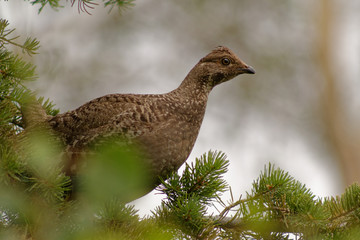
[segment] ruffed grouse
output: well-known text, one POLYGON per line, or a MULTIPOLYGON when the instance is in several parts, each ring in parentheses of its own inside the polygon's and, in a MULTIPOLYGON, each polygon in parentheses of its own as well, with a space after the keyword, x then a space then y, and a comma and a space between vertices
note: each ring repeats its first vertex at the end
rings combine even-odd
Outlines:
MULTIPOLYGON (((220 46, 200 60, 189 73, 177 89, 165 94, 109 94, 90 101, 74 110, 60 114, 48 119, 51 128, 56 132, 71 151, 86 151, 88 147, 101 138, 108 137, 123 139, 139 145, 144 151, 146 157, 145 161, 150 163, 152 169, 154 184, 158 182, 159 177, 165 179, 171 171, 175 171, 186 161, 195 143, 204 115, 209 93, 216 85, 229 80, 243 73, 255 74, 254 69, 243 62, 228 48, 220 46)), ((75 168, 71 165, 67 170, 71 176, 75 168)))

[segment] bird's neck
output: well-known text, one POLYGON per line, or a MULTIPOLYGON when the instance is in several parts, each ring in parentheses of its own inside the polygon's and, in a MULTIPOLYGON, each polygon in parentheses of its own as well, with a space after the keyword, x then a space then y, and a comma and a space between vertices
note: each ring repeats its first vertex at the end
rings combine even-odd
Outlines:
POLYGON ((176 106, 176 111, 179 113, 195 119, 198 118, 202 119, 203 115, 204 115, 209 94, 211 89, 208 89, 206 86, 199 83, 199 79, 196 79, 193 75, 189 74, 183 81, 178 88, 174 90, 167 94, 176 106))
POLYGON ((206 84, 208 79, 201 79, 207 77, 202 75, 198 74, 198 70, 197 72, 195 67, 189 73, 186 77, 182 82, 178 88, 171 92, 172 94, 181 96, 183 99, 188 100, 195 100, 199 102, 203 102, 206 104, 208 97, 209 94, 212 88, 212 87, 206 84))

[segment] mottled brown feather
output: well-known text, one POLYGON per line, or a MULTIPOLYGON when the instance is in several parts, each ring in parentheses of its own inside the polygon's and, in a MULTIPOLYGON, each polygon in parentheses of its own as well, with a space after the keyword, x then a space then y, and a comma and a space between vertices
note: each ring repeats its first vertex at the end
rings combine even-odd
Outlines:
MULTIPOLYGON (((116 136, 126 142, 135 142, 145 151, 146 161, 150 163, 152 169, 154 182, 158 182, 159 177, 166 178, 171 171, 175 171, 185 162, 193 147, 198 134, 204 116, 208 95, 214 86, 231 79, 242 73, 254 73, 253 69, 238 58, 232 51, 225 47, 217 47, 195 65, 177 89, 165 94, 112 94, 97 98, 88 102, 76 109, 56 116, 48 120, 51 127, 61 138, 71 151, 78 152, 86 152, 89 146, 100 139, 116 136)), ((75 164, 73 158, 70 164, 75 164)))

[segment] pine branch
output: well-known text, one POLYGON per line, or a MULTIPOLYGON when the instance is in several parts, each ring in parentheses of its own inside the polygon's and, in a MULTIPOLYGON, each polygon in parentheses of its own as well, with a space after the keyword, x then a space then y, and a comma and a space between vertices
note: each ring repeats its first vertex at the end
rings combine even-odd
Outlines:
POLYGON ((26 54, 31 55, 36 54, 36 51, 40 48, 39 43, 40 42, 35 39, 29 38, 28 37, 22 45, 14 41, 20 37, 18 36, 10 37, 10 35, 16 30, 14 29, 6 29, 9 25, 8 21, 4 19, 0 19, 0 48, 4 47, 4 45, 9 44, 13 45, 22 49, 22 51, 28 53, 26 54))
POLYGON ((352 184, 354 185, 349 186, 341 196, 334 197, 327 199, 325 199, 324 203, 325 207, 329 210, 331 215, 329 216, 328 220, 333 227, 338 226, 339 227, 345 223, 348 226, 360 221, 360 186, 356 183, 352 184))
POLYGON ((168 225, 172 222, 183 222, 180 226, 182 230, 186 233, 199 238, 212 233, 212 223, 207 219, 203 217, 206 215, 207 206, 212 200, 218 198, 221 193, 227 188, 226 182, 222 179, 222 175, 227 171, 227 167, 229 163, 224 153, 210 151, 195 160, 195 164, 187 165, 181 177, 177 173, 173 173, 171 177, 166 181, 162 181, 162 185, 158 189, 167 196, 167 200, 163 202, 161 206, 153 213, 160 218, 165 218, 161 222, 168 225))
MULTIPOLYGON (((81 12, 85 12, 90 15, 92 14, 88 11, 88 9, 92 9, 96 8, 94 6, 99 4, 92 2, 92 0, 77 0, 78 5, 78 10, 79 14, 81 12)), ((76 0, 70 0, 71 2, 71 6, 73 7, 76 1, 76 0)))
MULTIPOLYGON (((48 199, 52 198, 60 200, 68 184, 68 180, 59 168, 52 171, 48 171, 50 178, 42 178, 36 177, 29 166, 28 158, 29 154, 26 154, 27 149, 30 145, 24 141, 24 128, 23 107, 31 99, 36 99, 35 94, 24 85, 28 81, 32 81, 36 79, 35 68, 32 64, 24 61, 18 56, 6 49, 6 46, 10 44, 21 48, 30 55, 34 54, 38 47, 38 41, 27 38, 23 45, 14 42, 20 37, 11 37, 15 29, 8 29, 9 23, 1 18, 0 23, 0 127, 0 182, 8 185, 25 187, 28 191, 41 192, 48 199)), ((42 101, 48 114, 55 114, 59 111, 54 109, 54 105, 48 100, 44 101, 43 97, 38 99, 40 105, 42 101)))
MULTIPOLYGON (((219 153, 210 152, 206 155, 201 156, 194 164, 188 165, 181 176, 174 173, 176 177, 172 176, 172 181, 166 182, 161 191, 169 196, 153 213, 153 217, 141 219, 137 216, 137 211, 132 207, 127 207, 115 199, 105 204, 92 220, 96 227, 95 232, 91 231, 91 235, 86 235, 90 228, 72 217, 72 227, 62 221, 69 218, 60 218, 56 228, 65 228, 69 238, 74 230, 69 231, 68 228, 77 229, 74 234, 79 234, 90 237, 101 237, 106 240, 108 236, 120 236, 130 239, 143 239, 150 234, 157 237, 165 235, 169 238, 188 239, 289 239, 291 233, 303 239, 342 239, 357 235, 360 231, 359 220, 359 195, 360 189, 357 184, 350 186, 342 196, 321 201, 314 198, 310 191, 281 169, 275 169, 273 165, 266 166, 258 179, 254 181, 252 190, 247 194, 245 198, 234 201, 232 196, 232 201, 220 211, 218 216, 208 216, 206 212, 210 201, 203 200, 206 198, 216 200, 223 203, 219 196, 223 189, 219 187, 217 192, 203 191, 208 186, 213 186, 213 181, 217 181, 226 170, 224 168, 228 163, 224 155, 219 153), (229 217, 230 212, 236 213, 229 217), (224 160, 219 165, 219 159, 224 160), (300 200, 294 202, 294 197, 300 200), (169 188, 168 192, 164 187, 169 188)), ((55 192, 51 192, 57 184, 45 168, 43 172, 44 176, 36 174, 30 189, 28 193, 37 192, 46 198, 51 199, 55 192)), ((56 199, 61 203, 62 195, 54 195, 58 198, 47 203, 56 204, 56 199)), ((89 216, 89 213, 82 210, 76 210, 77 214, 89 216)), ((56 192, 60 192, 65 188, 60 184, 56 192)), ((61 179, 58 183, 64 183, 61 179)), ((11 219, 11 213, 7 215, 11 219)))
MULTIPOLYGON (((135 0, 102 0, 104 3, 104 7, 110 7, 109 12, 110 13, 114 7, 117 7, 119 13, 120 13, 135 5, 135 3, 134 5, 135 0)), ((84 12, 90 15, 91 15, 90 10, 96 9, 95 8, 95 6, 100 5, 97 3, 93 1, 95 0, 70 0, 71 6, 73 7, 76 3, 78 10, 79 13, 84 12)), ((59 8, 63 8, 63 5, 60 5, 60 0, 33 0, 31 3, 32 5, 39 4, 41 5, 38 12, 39 14, 43 10, 46 5, 48 5, 54 10, 58 10, 59 8)))
POLYGON ((220 176, 226 173, 229 162, 226 158, 225 154, 220 152, 216 152, 209 151, 208 154, 205 154, 200 157, 195 159, 195 164, 186 165, 185 169, 181 177, 175 173, 167 181, 163 181, 163 186, 159 188, 163 193, 167 194, 171 199, 174 193, 174 201, 177 196, 176 193, 176 189, 183 188, 187 195, 196 193, 203 196, 212 198, 215 197, 215 193, 219 191, 224 191, 226 187, 226 183, 220 176), (180 185, 176 185, 178 180, 180 185))
POLYGON ((109 6, 110 7, 109 12, 109 14, 116 5, 119 13, 120 13, 130 8, 135 6, 135 0, 103 0, 104 2, 104 6, 107 7, 109 6))
MULTIPOLYGON (((8 29, 9 24, 7 20, 0 19, 0 77, 1 81, 0 90, 0 104, 3 109, 0 113, 0 132, 9 134, 12 132, 19 133, 24 129, 25 125, 23 119, 22 107, 31 99, 36 99, 35 94, 23 84, 27 81, 32 81, 36 79, 35 68, 32 64, 24 61, 18 56, 8 51, 5 47, 6 45, 11 44, 21 48, 30 55, 35 54, 35 52, 39 47, 39 42, 35 39, 27 38, 23 45, 17 43, 13 40, 18 39, 18 36, 14 37, 9 37, 16 29, 8 29)), ((45 102, 43 98, 39 98, 38 101, 44 108, 49 115, 54 115, 58 113, 58 109, 54 109, 54 104, 47 100, 45 102)))
POLYGON ((42 5, 41 6, 38 11, 39 15, 40 14, 44 7, 48 4, 52 9, 57 10, 58 8, 62 8, 63 6, 59 4, 60 0, 34 0, 30 3, 33 5, 38 4, 42 5))

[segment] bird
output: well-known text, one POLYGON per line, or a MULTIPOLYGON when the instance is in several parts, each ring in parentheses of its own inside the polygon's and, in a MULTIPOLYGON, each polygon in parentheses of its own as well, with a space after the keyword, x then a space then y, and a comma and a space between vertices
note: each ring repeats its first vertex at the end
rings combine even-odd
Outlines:
MULTIPOLYGON (((144 160, 149 166, 153 185, 156 186, 160 183, 160 179, 166 179, 172 172, 177 171, 190 155, 198 135, 204 117, 209 94, 214 87, 230 80, 241 74, 254 74, 255 70, 243 61, 227 47, 218 46, 198 62, 190 71, 177 88, 169 92, 161 94, 109 94, 92 100, 71 111, 66 112, 53 116, 46 116, 46 122, 54 133, 58 136, 71 152, 85 152, 98 141, 109 138, 116 138, 128 144, 137 144, 144 153, 144 160)), ((73 157, 65 169, 68 175, 75 175, 78 170, 77 159, 73 157)))

